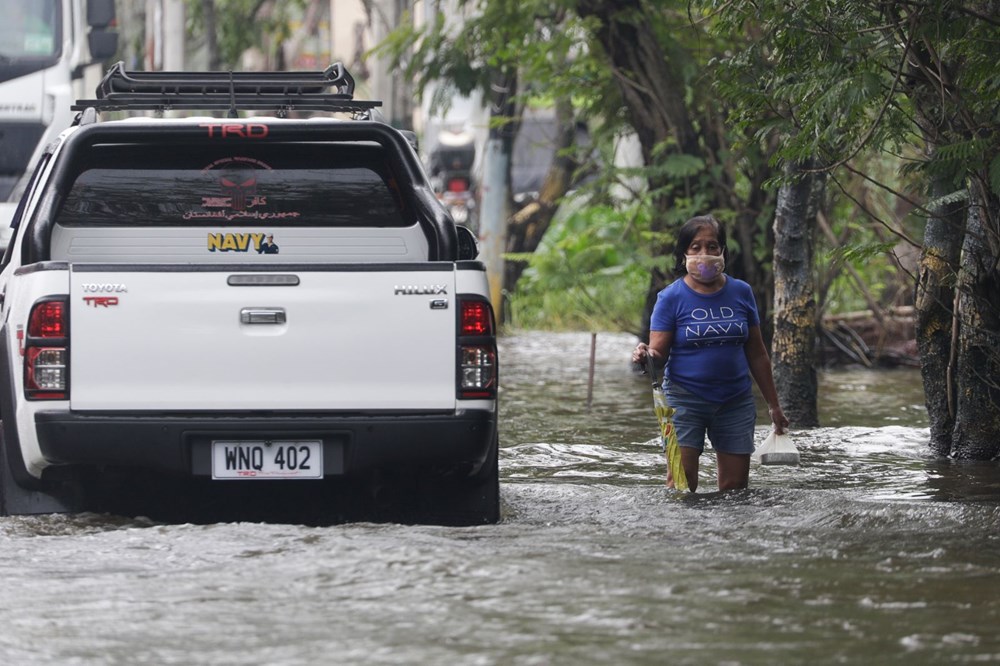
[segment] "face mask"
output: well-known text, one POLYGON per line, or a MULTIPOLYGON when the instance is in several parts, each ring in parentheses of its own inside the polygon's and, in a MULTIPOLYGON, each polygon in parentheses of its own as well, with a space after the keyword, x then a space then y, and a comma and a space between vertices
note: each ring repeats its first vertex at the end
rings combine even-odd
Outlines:
POLYGON ((716 280, 723 271, 725 267, 725 260, 723 256, 707 255, 691 255, 686 257, 686 268, 691 277, 697 281, 704 283, 710 283, 716 280))

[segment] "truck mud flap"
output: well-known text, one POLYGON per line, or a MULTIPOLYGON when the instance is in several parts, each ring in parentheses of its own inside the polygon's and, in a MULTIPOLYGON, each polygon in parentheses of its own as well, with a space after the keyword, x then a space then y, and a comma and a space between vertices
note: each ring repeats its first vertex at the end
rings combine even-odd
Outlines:
POLYGON ((3 351, 0 355, 0 371, 4 380, 0 382, 0 466, 0 516, 45 514, 54 513, 70 513, 82 510, 82 496, 79 489, 68 483, 39 480, 28 474, 20 453, 15 424, 7 418, 14 413, 12 370, 6 341, 7 331, 6 325, 0 332, 0 341, 3 351))
POLYGON ((23 487, 15 480, 11 470, 6 443, 0 431, 0 516, 28 515, 62 513, 74 513, 83 510, 82 496, 79 490, 67 484, 61 484, 50 492, 50 488, 38 489, 28 489, 23 487))

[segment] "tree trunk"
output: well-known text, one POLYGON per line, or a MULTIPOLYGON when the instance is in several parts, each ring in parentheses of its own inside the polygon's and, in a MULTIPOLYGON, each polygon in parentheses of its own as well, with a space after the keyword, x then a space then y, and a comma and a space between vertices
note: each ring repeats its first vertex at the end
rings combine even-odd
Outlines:
POLYGON ((654 147, 670 138, 675 140, 681 153, 695 155, 699 153, 698 136, 685 103, 683 80, 678 63, 667 56, 650 22, 635 21, 635 17, 651 10, 642 0, 581 0, 576 8, 581 17, 594 17, 602 22, 596 34, 614 68, 617 81, 641 144, 645 163, 652 164, 654 147))
MULTIPOLYGON (((685 101, 686 93, 682 71, 686 63, 667 54, 651 23, 635 19, 652 10, 643 0, 581 0, 576 8, 580 16, 598 19, 601 23, 595 34, 606 53, 614 73, 614 77, 640 144, 644 165, 653 167, 660 158, 656 150, 670 141, 676 144, 670 151, 680 154, 700 155, 702 151, 691 115, 685 101)), ((674 203, 669 179, 662 174, 648 177, 648 186, 653 198, 653 232, 666 231, 674 203)), ((673 251, 670 244, 655 249, 654 253, 669 255, 673 251)), ((650 289, 655 290, 658 285, 654 276, 650 289)), ((706 208, 713 209, 716 202, 709 201, 706 208)))
MULTIPOLYGON (((926 223, 923 247, 919 263, 915 299, 915 334, 920 358, 926 405, 930 422, 931 448, 938 455, 945 456, 950 454, 955 418, 954 400, 955 394, 952 378, 953 362, 953 337, 957 337, 958 320, 955 305, 955 288, 964 234, 963 205, 940 205, 926 223)), ((932 185, 931 196, 935 200, 951 192, 949 184, 938 181, 932 185)))
MULTIPOLYGON (((630 117, 630 123, 639 140, 644 164, 651 167, 657 160, 656 148, 669 140, 677 145, 671 150, 679 154, 701 155, 698 134, 685 101, 686 93, 682 71, 685 63, 667 55, 650 21, 635 20, 653 9, 641 0, 579 0, 576 11, 583 18, 597 18, 601 24, 594 35, 605 51, 613 69, 617 84, 630 117)), ((651 227, 654 232, 667 231, 674 198, 668 194, 670 182, 665 176, 651 176, 648 181, 649 191, 653 193, 653 221, 651 227)), ((650 316, 657 294, 666 284, 667 276, 654 271, 651 277, 642 318, 641 338, 648 339, 650 316)), ((674 248, 669 243, 653 249, 653 254, 669 256, 674 248)), ((716 201, 707 201, 706 208, 710 210, 716 207, 716 201)))
POLYGON ((997 343, 1000 333, 1000 271, 998 265, 1000 254, 1000 200, 983 187, 976 187, 975 180, 970 188, 972 204, 968 212, 962 267, 959 273, 959 310, 961 322, 958 339, 958 363, 956 369, 956 411, 951 453, 957 459, 991 460, 1000 454, 1000 354, 997 343))
POLYGON ((822 179, 815 175, 802 173, 798 165, 789 165, 785 175, 792 179, 781 186, 778 197, 774 223, 775 243, 773 260, 775 285, 775 320, 773 344, 773 359, 774 376, 780 402, 791 424, 798 427, 819 427, 817 400, 817 378, 815 366, 815 345, 817 321, 812 270, 817 212, 822 188, 822 179))
MULTIPOLYGON (((727 263, 727 272, 749 283, 753 289, 758 308, 762 316, 761 332, 769 349, 773 336, 774 290, 773 274, 769 267, 759 260, 755 248, 764 247, 773 248, 773 213, 776 203, 776 191, 765 183, 777 174, 766 156, 776 151, 781 142, 777 132, 772 132, 765 141, 747 141, 738 161, 725 157, 733 151, 721 138, 715 141, 720 147, 719 155, 725 176, 721 180, 722 189, 726 194, 725 206, 737 212, 730 236, 738 240, 740 248, 731 253, 733 261, 727 263), (742 195, 737 183, 746 179, 746 194, 742 195)), ((714 132, 721 137, 727 130, 726 117, 721 117, 714 123, 721 126, 714 132)))

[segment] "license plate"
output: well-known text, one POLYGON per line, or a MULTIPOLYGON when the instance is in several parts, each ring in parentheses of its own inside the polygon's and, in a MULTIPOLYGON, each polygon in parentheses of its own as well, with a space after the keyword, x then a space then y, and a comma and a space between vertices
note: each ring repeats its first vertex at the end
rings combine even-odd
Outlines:
POLYGON ((321 441, 212 441, 212 479, 323 479, 323 449, 321 441))

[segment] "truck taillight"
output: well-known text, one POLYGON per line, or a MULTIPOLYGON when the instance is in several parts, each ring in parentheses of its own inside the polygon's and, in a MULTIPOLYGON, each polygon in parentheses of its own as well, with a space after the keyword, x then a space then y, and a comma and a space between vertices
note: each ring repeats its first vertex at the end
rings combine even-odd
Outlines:
POLYGON ((34 305, 29 318, 28 335, 33 337, 56 338, 65 337, 66 320, 65 315, 65 302, 56 300, 38 302, 34 305))
POLYGON ((480 336, 493 334, 493 320, 491 307, 488 302, 476 300, 463 300, 461 306, 461 326, 460 335, 465 336, 471 335, 480 336))
POLYGON ((455 193, 462 193, 469 190, 469 181, 467 178, 453 177, 447 181, 447 191, 455 193))
POLYGON ((32 399, 64 400, 68 398, 69 390, 68 372, 69 364, 68 317, 68 303, 64 298, 36 301, 29 316, 24 346, 24 385, 27 398, 32 399))
POLYGON ((460 398, 469 399, 493 398, 496 394, 498 374, 497 365, 497 351, 495 335, 493 310, 489 302, 480 298, 460 298, 458 385, 460 398))

